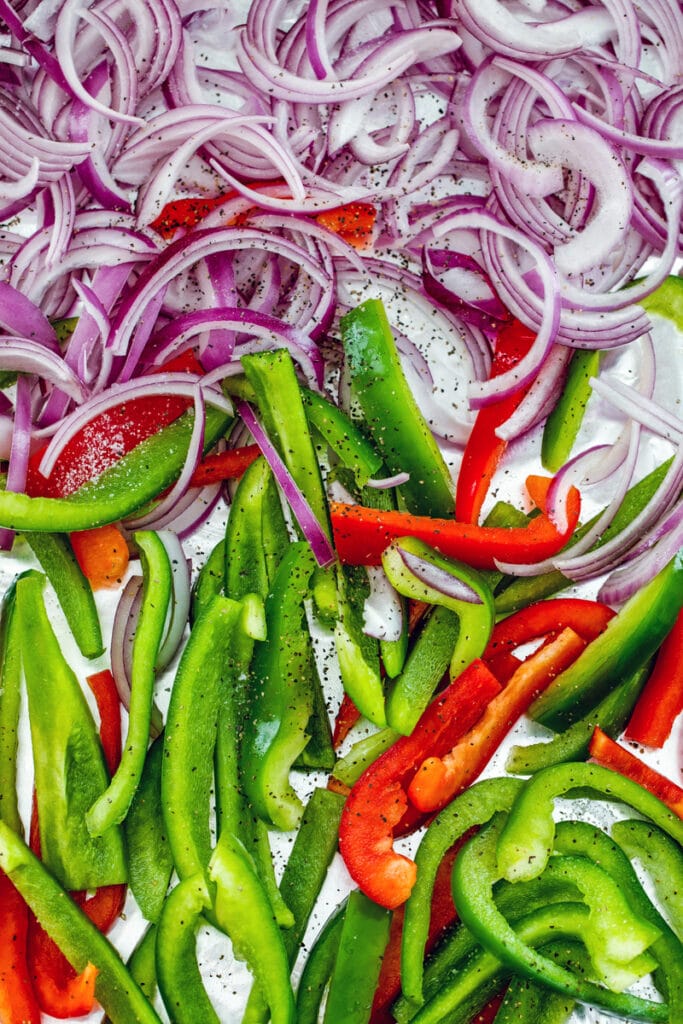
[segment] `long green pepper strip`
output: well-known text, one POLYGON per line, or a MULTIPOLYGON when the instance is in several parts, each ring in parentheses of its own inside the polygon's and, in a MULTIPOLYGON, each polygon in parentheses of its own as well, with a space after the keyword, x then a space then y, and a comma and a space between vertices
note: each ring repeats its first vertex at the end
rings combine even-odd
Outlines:
POLYGON ((6 825, 0 821, 0 869, 4 871, 21 894, 41 925, 77 971, 81 973, 90 962, 98 968, 95 990, 96 997, 113 1024, 161 1024, 159 1017, 126 968, 115 949, 52 876, 39 859, 34 856, 23 840, 6 825))
POLYGON ((18 733, 21 702, 21 659, 15 614, 16 610, 16 579, 4 594, 0 608, 0 819, 20 834, 24 831, 18 807, 17 774, 18 733))
POLYGON ((145 919, 151 922, 157 921, 161 913, 173 870, 174 864, 163 818, 161 796, 161 778, 164 738, 161 734, 148 750, 139 785, 134 796, 124 823, 124 829, 129 857, 129 886, 145 919))
POLYGON ((335 964, 341 937, 346 907, 346 900, 333 913, 319 933, 306 959, 296 993, 297 1015, 297 1024, 318 1024, 321 1004, 335 964))
POLYGON ((303 388, 301 392, 308 420, 335 453, 343 465, 352 471, 358 488, 365 486, 369 479, 380 476, 383 466, 382 459, 355 423, 340 409, 321 395, 309 389, 303 388))
POLYGON ((104 652, 100 623, 92 589, 89 582, 83 573, 75 557, 67 536, 62 534, 27 532, 24 536, 53 587, 78 647, 85 658, 94 659, 104 652))
POLYGON ((212 905, 204 875, 200 873, 182 881, 173 889, 165 901, 158 923, 155 950, 158 986, 165 1006, 174 1024, 221 1024, 219 1019, 206 993, 197 962, 196 953, 196 935, 202 913, 212 905))
POLYGON ((612 837, 630 859, 638 859, 651 880, 661 904, 664 909, 674 931, 683 943, 683 851, 680 845, 672 840, 665 832, 648 822, 637 820, 623 820, 615 823, 612 828, 612 837))
MULTIPOLYGON (((559 993, 552 992, 543 986, 525 979, 513 977, 510 981, 503 1001, 494 1020, 494 1024, 566 1024, 576 1005, 575 1001, 559 993)), ((542 954, 576 973, 587 973, 590 961, 583 946, 578 942, 565 941, 553 943, 541 948, 542 954)))
POLYGON ((345 1024, 368 1024, 383 956, 388 942, 391 917, 391 912, 375 903, 357 889, 349 895, 342 926, 336 958, 330 982, 324 1017, 324 1024, 336 1024, 343 1020, 345 1024))
POLYGON ((599 350, 577 350, 572 353, 568 375, 558 401, 545 423, 542 440, 541 457, 544 469, 556 474, 568 459, 582 423, 586 407, 592 392, 590 381, 599 371, 602 354, 599 350))
POLYGON ((131 676, 131 692, 128 728, 120 764, 106 792, 97 799, 86 815, 87 826, 92 835, 99 836, 125 818, 141 777, 149 742, 155 678, 155 665, 165 630, 166 618, 172 591, 172 570, 166 549, 157 534, 151 531, 138 531, 133 538, 139 549, 143 570, 143 589, 141 609, 133 644, 131 676))
POLYGON ((67 888, 77 890, 124 882, 127 874, 122 836, 119 829, 113 828, 100 837, 93 837, 85 826, 86 809, 106 791, 108 778, 101 746, 90 710, 75 674, 65 660, 48 618, 42 595, 45 577, 38 572, 28 572, 16 582, 16 610, 20 635, 21 654, 28 699, 42 855, 47 866, 67 888))
POLYGON ((156 924, 151 924, 146 930, 131 954, 127 962, 127 966, 132 978, 152 1004, 158 988, 155 956, 156 934, 156 924))
POLYGON ((338 571, 339 616, 334 629, 335 646, 344 689, 364 717, 381 728, 386 725, 383 682, 380 671, 379 646, 376 640, 365 633, 363 626, 363 605, 370 591, 367 575, 363 567, 341 566, 338 571))

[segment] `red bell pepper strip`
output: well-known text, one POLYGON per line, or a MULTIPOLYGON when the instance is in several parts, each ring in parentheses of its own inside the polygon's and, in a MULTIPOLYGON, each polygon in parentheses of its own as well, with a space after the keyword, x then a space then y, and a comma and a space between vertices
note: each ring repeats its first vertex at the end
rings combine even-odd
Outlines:
POLYGON ((71 547, 82 571, 90 583, 93 590, 113 588, 120 584, 129 562, 129 552, 125 537, 115 524, 109 524, 90 530, 81 531, 71 534, 71 547))
POLYGON ((590 741, 589 752, 591 759, 601 765, 625 776, 648 790, 669 807, 671 811, 683 819, 683 789, 665 776, 658 772, 612 739, 597 726, 590 741))
POLYGON ((40 1008, 36 1000, 27 963, 28 913, 26 904, 6 875, 0 872, 0 959, 0 1021, 4 1024, 39 1024, 41 1017, 40 1008))
POLYGON ((653 670, 641 694, 625 731, 625 738, 655 748, 661 748, 669 737, 674 721, 683 708, 683 610, 679 615, 671 631, 660 647, 653 670))
POLYGON ((340 827, 340 850, 351 876, 367 896, 383 906, 393 910, 408 898, 416 877, 416 863, 393 850, 394 828, 401 820, 408 806, 407 787, 419 763, 431 754, 442 756, 479 719, 488 703, 500 690, 499 683, 480 660, 476 660, 433 701, 424 712, 411 735, 401 737, 367 768, 350 792, 343 810, 340 827))
POLYGON ((506 735, 534 700, 552 681, 557 675, 571 664, 586 646, 585 641, 570 629, 564 629, 558 637, 522 662, 500 693, 493 698, 476 724, 443 756, 432 756, 424 761, 415 775, 408 790, 409 800, 422 812, 432 812, 440 809, 475 780, 484 769, 506 735))
POLYGON ((342 698, 340 707, 335 719, 332 741, 335 749, 338 749, 342 744, 350 731, 360 718, 361 714, 351 698, 345 693, 342 698))
POLYGON ((319 224, 332 231, 345 241, 358 249, 364 248, 370 244, 377 214, 375 207, 371 204, 363 202, 352 202, 340 207, 319 213, 315 219, 319 224))
MULTIPOLYGON (((44 1012, 61 1019, 89 1013, 94 1006, 94 988, 97 971, 90 964, 79 976, 53 941, 31 914, 28 930, 28 961, 38 1002, 44 1012)), ((113 676, 108 669, 87 677, 87 681, 95 697, 100 717, 100 736, 107 766, 111 775, 116 769, 121 757, 121 718, 120 703, 113 676)), ((126 885, 101 886, 90 898, 85 892, 74 892, 70 895, 102 933, 107 933, 121 914, 125 900, 126 885)), ((35 853, 40 854, 38 821, 35 803, 31 822, 31 847, 35 853)))
POLYGON ((521 645, 547 636, 552 638, 566 628, 570 628, 588 643, 603 632, 611 618, 616 614, 609 606, 597 601, 569 598, 556 598, 532 604, 497 623, 482 657, 493 673, 501 682, 505 682, 519 667, 520 661, 512 652, 521 645))
POLYGON ((208 455, 199 465, 191 477, 190 486, 195 487, 200 487, 230 479, 240 477, 251 464, 260 454, 260 448, 255 444, 208 455))
MULTIPOLYGON (((493 476, 507 448, 507 441, 496 436, 495 430, 510 417, 527 393, 528 387, 517 391, 512 395, 479 410, 464 450, 456 486, 455 515, 458 521, 476 524, 493 476)), ((514 367, 525 356, 535 339, 535 334, 519 321, 515 320, 503 327, 498 336, 491 367, 491 378, 498 376, 514 367)))
POLYGON ((513 564, 532 563, 549 557, 561 550, 570 538, 578 522, 580 507, 580 496, 573 488, 567 497, 566 524, 562 529, 558 528, 547 513, 543 512, 526 526, 509 528, 480 526, 451 520, 417 515, 399 511, 385 511, 337 502, 330 502, 330 515, 337 554, 344 564, 380 565, 382 552, 393 540, 405 536, 413 536, 429 544, 442 553, 478 569, 496 569, 496 560, 513 564))

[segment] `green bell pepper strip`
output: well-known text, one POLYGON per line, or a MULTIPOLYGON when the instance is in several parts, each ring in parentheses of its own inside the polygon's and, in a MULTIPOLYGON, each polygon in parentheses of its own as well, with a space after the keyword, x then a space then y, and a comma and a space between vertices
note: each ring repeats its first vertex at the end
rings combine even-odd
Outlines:
POLYGON ((661 316, 674 322, 680 330, 683 330, 683 278, 672 275, 665 279, 659 287, 639 302, 648 312, 661 316))
POLYGON ((473 827, 488 822, 496 812, 509 809, 524 785, 519 779, 497 778, 479 781, 468 788, 441 811, 427 829, 416 852, 417 878, 410 896, 406 903, 402 936, 401 965, 402 988, 405 999, 417 1007, 423 1002, 423 963, 429 927, 431 899, 438 868, 448 849, 473 827))
POLYGON ((529 713, 532 718, 556 730, 564 729, 602 699, 609 690, 648 662, 672 627, 683 604, 683 548, 679 553, 647 584, 630 599, 609 623, 603 633, 587 646, 570 667, 560 674, 531 706, 529 713))
POLYGON ((363 609, 365 600, 370 591, 367 575, 362 567, 351 567, 341 566, 338 571, 338 617, 334 632, 335 646, 344 689, 363 716, 380 728, 386 725, 384 692, 379 659, 379 647, 377 641, 365 633, 363 627, 363 609))
POLYGON ((651 793, 629 779, 600 765, 589 763, 566 763, 544 769, 528 781, 513 804, 507 823, 501 834, 498 851, 499 875, 512 881, 533 878, 542 872, 553 849, 556 825, 552 817, 554 799, 561 796, 572 797, 574 791, 586 787, 609 799, 622 801, 656 824, 679 843, 683 843, 683 821, 679 818, 651 793))
POLYGON ((213 753, 215 748, 224 672, 233 640, 233 634, 239 627, 241 604, 217 595, 195 623, 178 666, 171 693, 165 732, 161 777, 161 800, 166 831, 176 871, 181 880, 206 872, 212 851, 210 819, 213 778, 213 753))
POLYGON ((272 443, 276 446, 292 477, 302 492, 325 533, 331 538, 325 493, 299 385, 291 356, 285 348, 243 356, 242 364, 247 380, 253 387, 264 427, 272 443))
POLYGON ((164 739, 160 734, 148 750, 139 784, 124 822, 124 831, 129 857, 129 886, 146 921, 156 922, 162 910, 173 870, 174 864, 163 818, 161 796, 161 779, 164 739))
POLYGON ((97 998, 113 1024, 161 1024, 159 1017, 126 968, 115 949, 58 883, 39 859, 34 856, 23 840, 6 825, 0 821, 0 869, 5 872, 26 901, 40 924, 61 950, 77 972, 82 972, 90 962, 98 968, 95 991, 97 998))
POLYGON ((157 534, 151 531, 139 531, 134 534, 134 540, 139 549, 143 572, 142 602, 132 650, 131 689, 128 728, 120 764, 108 788, 93 804, 86 814, 86 823, 92 835, 101 836, 110 828, 124 819, 141 778, 150 737, 155 677, 155 666, 164 635, 173 586, 171 565, 166 549, 157 534))
POLYGON ((209 999, 203 984, 196 957, 196 936, 202 913, 211 907, 211 900, 203 872, 180 882, 166 898, 158 923, 155 947, 156 966, 158 985, 163 1002, 174 1024, 220 1024, 220 1020, 209 999))
MULTIPOLYGON (((494 1020, 493 1024, 566 1024, 576 1006, 575 1001, 559 993, 552 992, 543 986, 515 976, 510 981, 503 1000, 494 1020)), ((540 949, 543 955, 554 960, 570 970, 575 967, 574 973, 586 973, 589 969, 590 961, 584 947, 578 942, 567 941, 548 944, 540 949)))
POLYGON ((319 933, 306 959, 296 992, 297 1024, 318 1024, 320 1009, 326 989, 333 971, 341 938, 346 907, 345 900, 333 913, 319 933))
POLYGON ((339 408, 318 393, 303 387, 301 392, 307 417, 310 425, 322 436, 327 444, 335 453, 343 465, 352 471, 358 488, 365 486, 370 479, 379 477, 383 469, 383 462, 381 457, 354 422, 339 408))
POLYGON ((514 746, 511 750, 504 769, 512 774, 534 774, 546 767, 563 762, 585 760, 588 756, 588 748, 595 727, 599 726, 610 738, 616 738, 625 726, 648 677, 651 665, 648 663, 616 686, 597 706, 562 732, 555 735, 551 740, 514 746))
POLYGON ((389 690, 386 701, 387 720, 391 728, 404 735, 409 735, 427 706, 444 675, 448 670, 460 632, 460 621, 456 613, 445 607, 436 607, 423 623, 410 651, 404 668, 389 690))
POLYGON ((256 593, 265 599, 290 540, 277 488, 271 471, 265 459, 259 457, 250 465, 241 478, 232 501, 226 530, 225 547, 225 594, 238 601, 248 593, 256 593))
POLYGON ((260 817, 277 828, 287 830, 295 828, 301 816, 302 804, 289 782, 289 771, 308 741, 307 727, 313 707, 312 695, 307 682, 311 671, 309 661, 312 656, 306 627, 303 602, 310 591, 310 580, 317 564, 306 542, 299 542, 290 546, 281 563, 266 602, 268 642, 256 644, 252 666, 252 687, 241 752, 242 774, 246 793, 260 817))
POLYGON ((273 918, 271 904, 259 879, 252 861, 240 840, 225 830, 220 836, 209 865, 209 878, 215 885, 214 912, 218 925, 231 939, 236 956, 246 962, 269 1008, 271 1024, 295 1024, 295 1003, 289 975, 290 967, 281 932, 273 918))
POLYGON ((493 596, 483 576, 468 566, 444 556, 425 543, 413 537, 405 537, 392 543, 382 555, 382 564, 391 584, 404 596, 445 607, 457 614, 460 622, 459 634, 451 657, 450 674, 453 679, 476 658, 481 656, 488 643, 495 620, 493 596))
POLYGON ((676 935, 683 941, 683 850, 665 832, 648 822, 637 820, 623 820, 615 823, 612 827, 612 837, 630 859, 638 859, 652 881, 655 891, 676 935))
MULTIPOLYGON (((534 602, 548 597, 572 585, 571 581, 557 569, 537 576, 521 578, 507 577, 503 580, 504 589, 498 589, 495 598, 496 613, 500 617, 506 616, 534 602)), ((666 475, 672 461, 670 458, 628 490, 615 517, 591 550, 595 550, 617 535, 639 514, 654 494, 666 475)), ((582 537, 595 523, 601 513, 597 515, 576 530, 565 550, 569 551, 572 545, 582 537)))
POLYGON ((4 594, 0 608, 0 818, 19 834, 23 834, 23 826, 18 807, 17 784, 17 766, 18 736, 21 702, 21 658, 16 613, 16 580, 14 580, 4 594))
POLYGON ((65 617, 80 651, 86 659, 94 659, 104 652, 100 623, 92 589, 89 582, 83 573, 74 555, 68 538, 65 534, 28 532, 23 534, 54 589, 65 617))
POLYGON ((344 916, 336 958, 330 982, 323 1021, 327 1024, 336 1024, 343 1020, 345 1024, 368 1024, 383 956, 389 937, 391 912, 379 906, 356 889, 349 896, 344 916))
MULTIPOLYGON (((555 847, 558 852, 589 858, 610 874, 624 894, 632 910, 653 924, 660 933, 650 949, 664 974, 664 992, 669 1005, 671 1023, 680 1020, 683 1014, 683 945, 646 894, 624 851, 620 848, 617 837, 625 826, 624 832, 628 834, 630 825, 642 826, 646 844, 653 831, 674 849, 679 861, 681 855, 676 845, 663 833, 644 821, 633 822, 629 821, 614 823, 612 838, 600 829, 585 822, 561 821, 557 827, 555 847)), ((657 873, 666 872, 671 863, 665 855, 660 859, 660 850, 655 850, 651 860, 657 864, 657 873)), ((680 862, 671 878, 681 880, 680 862)), ((668 878, 664 886, 671 888, 668 878)))
POLYGON ((602 355, 599 350, 583 350, 577 349, 572 354, 567 377, 558 401, 546 420, 542 437, 541 458, 544 468, 553 473, 558 472, 568 459, 582 423, 586 407, 592 392, 590 380, 598 374, 602 355))
POLYGON ((399 738, 400 734, 395 729, 385 728, 358 741, 353 745, 345 757, 341 758, 336 762, 333 773, 335 779, 347 786, 352 787, 359 779, 367 767, 399 738))
POLYGON ((214 547, 200 570, 192 588, 191 597, 190 622, 194 623, 216 594, 224 593, 225 583, 225 541, 223 537, 214 547))
MULTIPOLYGON (((75 532, 126 519, 153 500, 179 476, 185 461, 193 427, 194 413, 188 412, 139 445, 91 482, 64 498, 32 498, 20 493, 0 490, 0 525, 22 532, 75 532)), ((225 413, 207 407, 203 449, 208 451, 225 432, 230 422, 225 413)))
MULTIPOLYGON (((291 910, 294 924, 281 935, 291 968, 294 964, 310 917, 326 877, 329 866, 337 849, 338 831, 344 800, 341 795, 322 788, 315 788, 304 810, 300 826, 281 879, 280 888, 281 896, 291 910)), ((256 985, 250 994, 243 1024, 266 1024, 269 1015, 256 985)))
MULTIPOLYGON (((497 862, 496 851, 502 824, 502 819, 494 818, 490 824, 466 844, 455 862, 452 881, 454 899, 461 919, 477 937, 488 952, 498 958, 512 970, 583 1002, 622 1018, 653 1022, 668 1021, 668 1006, 624 993, 614 992, 578 977, 537 952, 511 926, 498 909, 493 899, 493 886, 501 877, 497 862)), ((580 930, 574 936, 584 940, 588 938, 590 910, 586 910, 580 930)), ((549 908, 555 928, 562 929, 562 916, 557 904, 549 908)))
POLYGON ((150 1002, 153 1003, 158 987, 156 967, 156 938, 157 928, 155 924, 150 924, 144 933, 128 959, 127 966, 132 978, 150 1002))
POLYGON ((426 421, 418 408, 402 370, 389 322, 381 300, 369 299, 340 319, 343 346, 354 393, 363 412, 365 422, 384 463, 391 474, 406 472, 410 474, 409 480, 397 489, 410 512, 429 516, 452 517, 454 508, 454 487, 447 467, 426 421))
POLYGON ((127 873, 122 836, 117 828, 100 837, 92 837, 85 825, 85 814, 90 805, 106 791, 108 779, 103 753, 92 716, 76 676, 65 660, 48 618, 42 596, 45 577, 38 572, 28 572, 16 581, 16 611, 22 662, 27 691, 42 855, 46 864, 67 889, 78 890, 125 882, 127 873))

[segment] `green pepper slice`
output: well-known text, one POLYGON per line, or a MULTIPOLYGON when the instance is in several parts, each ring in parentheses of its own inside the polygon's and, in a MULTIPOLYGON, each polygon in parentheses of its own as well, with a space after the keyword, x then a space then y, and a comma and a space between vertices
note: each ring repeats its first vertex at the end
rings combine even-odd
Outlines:
POLYGON ((174 1024, 220 1024, 220 1020, 209 999, 203 984, 196 957, 196 935, 202 913, 211 906, 211 899, 203 873, 181 881, 166 898, 158 923, 155 950, 158 986, 165 1006, 174 1024))

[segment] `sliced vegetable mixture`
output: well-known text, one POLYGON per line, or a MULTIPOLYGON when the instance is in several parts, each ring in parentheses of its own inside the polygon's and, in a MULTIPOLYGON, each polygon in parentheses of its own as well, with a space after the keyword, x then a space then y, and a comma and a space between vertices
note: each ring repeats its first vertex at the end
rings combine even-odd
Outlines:
POLYGON ((676 0, 511 5, 505 0, 370 3, 253 1, 243 7, 170 0, 0 3, 0 551, 0 1024, 37 1024, 47 1017, 133 1022, 321 1024, 568 1023, 584 1004, 600 1019, 677 1024, 683 1017, 683 797, 678 737, 683 700, 682 307, 683 22, 676 0))

